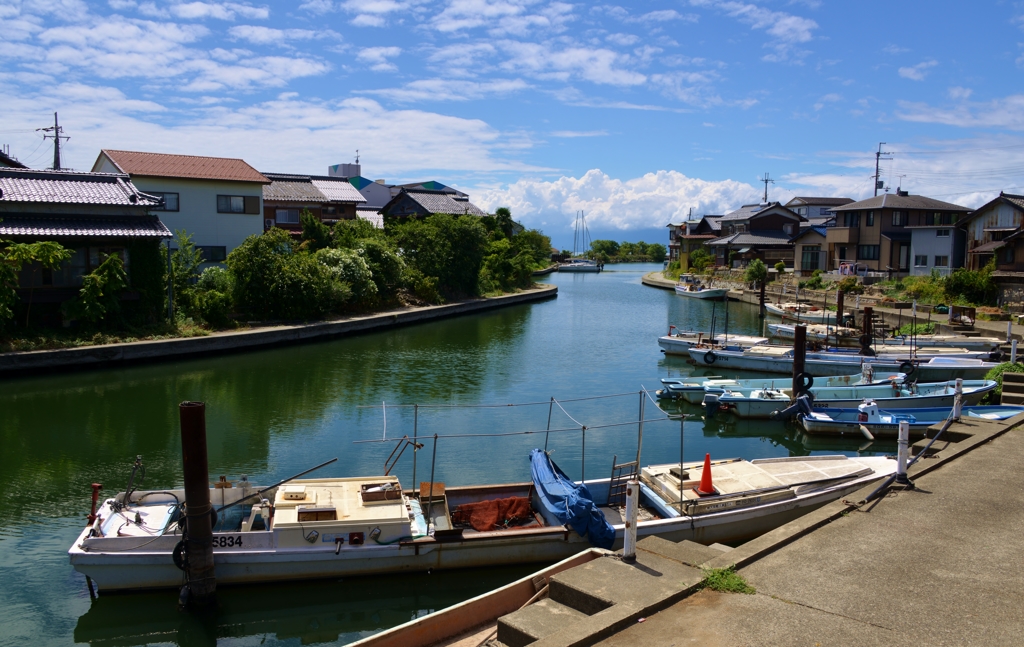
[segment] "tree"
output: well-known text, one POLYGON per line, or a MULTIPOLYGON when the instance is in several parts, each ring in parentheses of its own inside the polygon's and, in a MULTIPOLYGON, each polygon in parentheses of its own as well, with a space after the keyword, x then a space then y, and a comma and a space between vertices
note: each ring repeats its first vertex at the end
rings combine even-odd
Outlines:
POLYGON ((107 256, 99 266, 89 274, 83 277, 83 285, 76 299, 65 304, 65 313, 72 319, 79 319, 94 323, 98 322, 107 316, 120 310, 120 293, 129 285, 123 262, 118 255, 112 254, 107 256))
POLYGON ((616 242, 612 240, 598 239, 591 242, 591 250, 596 254, 604 254, 609 258, 611 258, 619 255, 620 251, 620 245, 616 242))
POLYGON ((495 212, 494 216, 497 224, 498 230, 503 234, 505 238, 510 239, 513 237, 515 221, 513 221, 511 211, 506 207, 499 207, 495 212))
POLYGON ((698 272, 702 272, 713 263, 713 258, 709 251, 703 246, 689 253, 689 263, 691 268, 698 272))
POLYGON ((764 263, 759 259, 754 258, 747 267, 744 273, 744 280, 750 283, 754 283, 759 285, 767 279, 768 271, 764 263))
POLYGON ((175 230, 175 240, 176 250, 172 253, 171 266, 171 273, 174 298, 176 309, 186 313, 190 316, 196 316, 196 305, 194 295, 194 285, 199 276, 199 268, 203 262, 202 253, 195 245, 190 234, 183 230, 175 230))
POLYGON ((301 238, 303 245, 303 249, 313 252, 330 246, 331 240, 331 229, 307 209, 303 209, 300 214, 301 234, 301 238))
POLYGON ((667 254, 665 246, 658 243, 647 244, 646 256, 647 254, 652 262, 663 262, 667 254))
MULTIPOLYGON (((0 251, 0 261, 8 264, 15 274, 20 271, 26 263, 31 264, 31 272, 29 300, 26 316, 25 326, 28 327, 34 291, 36 272, 40 269, 51 271, 58 269, 62 264, 71 258, 73 252, 54 241, 38 241, 31 243, 19 243, 7 242, 5 247, 0 251)), ((17 287, 17 276, 12 284, 17 287)))

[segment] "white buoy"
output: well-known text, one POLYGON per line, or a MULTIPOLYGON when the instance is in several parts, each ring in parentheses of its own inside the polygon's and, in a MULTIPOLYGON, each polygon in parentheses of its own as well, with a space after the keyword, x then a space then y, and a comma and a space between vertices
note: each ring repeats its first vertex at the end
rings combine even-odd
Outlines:
POLYGON ((899 421, 898 440, 897 465, 895 482, 904 485, 910 483, 907 473, 907 467, 909 456, 909 421, 905 420, 899 421))
POLYGON ((623 554, 622 557, 623 561, 631 562, 636 560, 636 545, 638 509, 640 488, 639 483, 636 479, 632 479, 627 482, 626 489, 626 512, 624 542, 623 554))
POLYGON ((955 385, 954 403, 953 412, 953 418, 957 420, 961 418, 963 394, 963 378, 957 378, 955 385))

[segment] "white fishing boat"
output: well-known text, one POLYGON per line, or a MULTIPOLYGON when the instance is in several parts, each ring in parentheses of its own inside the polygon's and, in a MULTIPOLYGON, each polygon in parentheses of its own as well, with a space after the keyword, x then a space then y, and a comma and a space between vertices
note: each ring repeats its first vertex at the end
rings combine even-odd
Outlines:
MULTIPOLYGON (((906 384, 894 379, 890 384, 883 384, 867 386, 819 386, 814 382, 805 391, 812 395, 811 406, 814 411, 827 412, 834 409, 855 408, 866 399, 870 399, 886 410, 897 410, 915 408, 953 408, 956 386, 955 381, 906 384)), ((727 411, 740 418, 769 418, 791 405, 792 388, 728 389, 707 388, 706 393, 715 395, 714 401, 719 411, 727 411)), ((962 399, 964 405, 978 405, 998 384, 993 380, 962 381, 962 399)))
MULTIPOLYGON (((395 476, 295 480, 263 492, 244 481, 210 489, 218 520, 212 537, 217 583, 238 584, 534 562, 553 562, 574 555, 600 539, 606 549, 621 547, 624 535, 623 508, 617 500, 609 503, 617 482, 610 479, 589 480, 570 495, 571 484, 541 449, 531 452, 534 482, 447 488, 441 483, 423 483, 418 491, 406 491, 395 476)), ((702 484, 704 464, 663 464, 642 468, 638 537, 657 535, 673 541, 691 540, 706 544, 741 541, 759 535, 893 472, 896 462, 882 457, 812 456, 745 461, 733 458, 710 463, 714 494, 702 495, 694 490, 702 484)), ((69 550, 70 562, 102 591, 177 588, 183 583, 182 562, 181 506, 184 489, 131 491, 106 500, 69 550)))
MULTIPOLYGON (((751 391, 757 389, 785 389, 792 386, 792 377, 737 379, 716 377, 694 378, 661 378, 662 388, 656 391, 658 399, 681 399, 696 405, 702 403, 707 392, 751 391)), ((890 375, 881 374, 876 377, 859 374, 822 377, 816 378, 814 383, 823 387, 840 387, 879 384, 888 387, 891 380, 902 380, 903 375, 898 373, 890 375)))
MULTIPOLYGON (((1002 343, 1000 339, 988 337, 969 337, 961 335, 926 335, 910 336, 903 335, 893 337, 875 338, 870 341, 872 345, 887 348, 894 347, 904 348, 911 347, 923 348, 938 347, 953 347, 962 348, 969 351, 990 352, 998 350, 1002 343)), ((819 341, 842 346, 855 347, 860 346, 860 338, 864 331, 853 328, 819 324, 807 324, 806 329, 806 339, 810 341, 819 341)), ((795 339, 795 324, 771 323, 767 325, 771 337, 789 340, 795 339)))
POLYGON ((678 283, 674 287, 676 294, 687 297, 708 300, 720 300, 725 299, 728 293, 728 288, 714 288, 704 285, 699 277, 689 274, 684 274, 679 277, 678 283))
MULTIPOLYGON (((804 373, 815 377, 832 375, 845 367, 856 368, 866 363, 873 366, 876 375, 900 373, 913 374, 913 378, 920 381, 936 382, 959 378, 973 380, 985 379, 987 372, 999 364, 971 357, 927 356, 892 355, 864 356, 848 353, 806 353, 804 373)), ((689 351, 691 362, 699 366, 776 373, 792 374, 793 348, 773 346, 756 346, 742 351, 693 349, 689 351)))
POLYGON ((712 339, 707 333, 695 331, 681 331, 670 325, 669 334, 658 338, 659 347, 667 354, 676 355, 688 355, 689 348, 697 346, 708 346, 745 348, 768 343, 770 338, 745 335, 718 334, 712 339))
POLYGON ((558 272, 564 272, 598 273, 602 270, 601 265, 595 261, 587 259, 571 259, 558 265, 558 272))
MULTIPOLYGON (((951 411, 950 407, 905 409, 892 411, 881 409, 875 401, 866 401, 852 409, 841 409, 824 412, 814 411, 798 415, 798 421, 806 433, 814 435, 845 436, 863 436, 869 439, 881 437, 897 438, 900 421, 908 421, 911 437, 921 437, 929 427, 948 419, 951 411)), ((961 413, 963 417, 993 421, 1004 420, 1024 414, 1024 407, 1008 405, 990 406, 964 406, 961 413)))
POLYGON ((781 318, 785 321, 794 321, 811 323, 836 324, 836 313, 810 304, 792 302, 777 304, 765 303, 767 313, 781 318))

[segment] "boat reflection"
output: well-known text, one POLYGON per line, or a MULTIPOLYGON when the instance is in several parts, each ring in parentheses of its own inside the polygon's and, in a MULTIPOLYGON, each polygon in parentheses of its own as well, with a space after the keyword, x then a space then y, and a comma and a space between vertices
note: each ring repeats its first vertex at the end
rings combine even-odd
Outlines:
POLYGON ((260 643, 297 640, 304 645, 322 643, 346 644, 502 586, 538 569, 537 563, 523 566, 354 578, 332 581, 281 583, 266 586, 222 587, 217 591, 217 608, 204 612, 178 612, 176 592, 134 593, 130 595, 104 595, 93 601, 88 612, 80 617, 74 632, 75 642, 99 646, 122 646, 170 643, 184 647, 216 645, 219 640, 261 636, 260 643))

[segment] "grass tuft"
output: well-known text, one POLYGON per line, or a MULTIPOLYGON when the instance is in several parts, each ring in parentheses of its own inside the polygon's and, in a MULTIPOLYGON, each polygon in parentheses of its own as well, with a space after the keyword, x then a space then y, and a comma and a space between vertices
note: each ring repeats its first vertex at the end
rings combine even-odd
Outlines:
POLYGON ((755 589, 747 583, 743 577, 735 572, 735 567, 731 566, 727 568, 709 569, 703 569, 704 578, 699 588, 723 592, 750 594, 756 593, 755 589))

